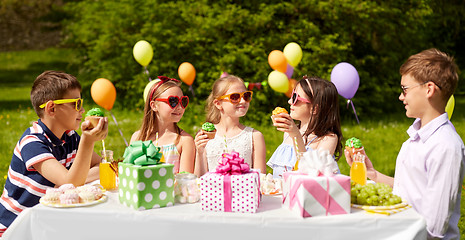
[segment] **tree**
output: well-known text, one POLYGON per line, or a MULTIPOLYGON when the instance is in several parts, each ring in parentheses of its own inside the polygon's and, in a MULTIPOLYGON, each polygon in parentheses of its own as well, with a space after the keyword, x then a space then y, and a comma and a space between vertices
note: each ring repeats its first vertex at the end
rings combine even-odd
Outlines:
MULTIPOLYGON (((397 69, 412 54, 420 51, 431 45, 426 35, 427 21, 434 14, 427 2, 416 0, 406 3, 402 1, 369 1, 355 0, 325 1, 307 0, 258 2, 252 1, 215 1, 201 0, 163 1, 151 0, 97 1, 86 0, 68 4, 66 10, 73 18, 65 22, 66 43, 80 50, 83 62, 80 74, 86 88, 98 77, 109 78, 117 87, 119 103, 124 106, 142 106, 142 92, 148 78, 132 56, 132 47, 138 40, 145 39, 154 47, 154 57, 148 68, 153 78, 160 74, 177 78, 177 68, 184 60, 192 63, 198 72, 194 85, 197 99, 205 99, 210 92, 212 82, 218 78, 222 71, 237 75, 249 82, 263 82, 271 70, 267 61, 268 54, 275 49, 282 50, 286 44, 293 41, 299 43, 303 50, 303 58, 293 74, 296 79, 305 74, 314 75, 329 79, 331 70, 338 62, 349 62, 357 68, 361 79, 360 87, 354 98, 358 111, 362 116, 400 109, 398 100, 400 76, 397 69)), ((267 113, 276 106, 286 104, 287 99, 284 95, 266 88, 255 93, 252 108, 267 113)), ((348 110, 342 114, 351 114, 348 110)), ((341 98, 342 106, 345 100, 341 98)))

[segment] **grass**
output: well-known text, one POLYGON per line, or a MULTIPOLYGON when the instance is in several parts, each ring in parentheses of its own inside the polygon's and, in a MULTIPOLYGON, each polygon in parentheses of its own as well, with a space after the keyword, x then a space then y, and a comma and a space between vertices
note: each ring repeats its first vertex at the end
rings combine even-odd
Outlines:
MULTIPOLYGON (((35 77, 45 70, 50 69, 63 70, 75 75, 74 62, 69 63, 69 59, 73 59, 74 55, 72 51, 59 49, 49 49, 41 51, 32 51, 0 53, 0 126, 4 126, 0 130, 0 186, 2 190, 5 181, 14 146, 26 128, 30 126, 32 121, 36 121, 37 117, 31 106, 29 98, 30 88, 35 77)), ((362 120, 360 126, 352 121, 343 120, 342 128, 345 138, 356 136, 362 140, 366 150, 377 170, 393 177, 394 173, 396 156, 403 142, 408 138, 406 130, 413 121, 402 115, 388 114, 384 116, 362 120)), ((129 140, 133 132, 139 128, 143 114, 142 109, 121 109, 117 103, 112 111, 125 138, 129 140)), ((188 107, 184 116, 180 123, 180 127, 193 135, 204 121, 203 112, 203 105, 194 100, 188 107)), ((267 149, 267 160, 281 142, 282 134, 274 129, 271 124, 258 125, 254 122, 249 121, 245 118, 244 123, 264 133, 267 149)), ((116 158, 121 157, 126 147, 115 123, 108 113, 110 120, 108 137, 105 141, 107 149, 113 150, 116 158)), ((455 95, 456 103, 452 120, 460 136, 465 136, 465 97, 455 95)), ((462 216, 459 223, 459 229, 465 239, 465 189, 462 189, 461 210, 462 216)), ((349 168, 343 157, 338 163, 342 173, 348 175, 349 168)), ((87 100, 84 108, 89 109, 95 106, 91 100, 87 100)), ((102 145, 96 144, 95 151, 100 152, 102 145)))

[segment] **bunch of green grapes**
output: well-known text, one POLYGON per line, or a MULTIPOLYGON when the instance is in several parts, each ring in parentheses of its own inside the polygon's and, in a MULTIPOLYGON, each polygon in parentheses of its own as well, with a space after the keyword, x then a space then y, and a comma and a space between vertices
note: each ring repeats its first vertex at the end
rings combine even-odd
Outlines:
POLYGON ((392 189, 389 185, 382 183, 371 184, 369 183, 363 186, 352 181, 351 182, 351 203, 360 205, 381 206, 389 206, 397 204, 402 202, 402 200, 399 196, 392 194, 392 189))

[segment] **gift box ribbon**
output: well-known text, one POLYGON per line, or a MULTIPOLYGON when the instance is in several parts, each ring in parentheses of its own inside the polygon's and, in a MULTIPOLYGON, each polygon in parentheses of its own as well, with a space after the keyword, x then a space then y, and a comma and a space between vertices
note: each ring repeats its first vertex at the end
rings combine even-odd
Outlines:
POLYGON ((239 153, 234 151, 230 152, 232 153, 223 153, 221 158, 218 161, 218 165, 216 169, 216 172, 223 175, 240 175, 244 173, 249 173, 250 169, 249 165, 245 162, 243 158, 239 157, 239 153))
POLYGON ((160 152, 160 147, 156 147, 151 140, 146 141, 136 141, 130 144, 126 149, 123 156, 124 158, 123 162, 141 166, 158 164, 162 156, 162 152, 160 152))

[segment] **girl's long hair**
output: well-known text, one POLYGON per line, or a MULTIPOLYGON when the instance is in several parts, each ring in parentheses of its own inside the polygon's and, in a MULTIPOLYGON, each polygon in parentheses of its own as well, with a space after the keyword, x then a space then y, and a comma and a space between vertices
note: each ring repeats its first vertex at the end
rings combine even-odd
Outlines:
MULTIPOLYGON (((146 141, 157 132, 159 131, 158 126, 158 118, 156 112, 152 110, 150 106, 150 102, 157 98, 164 92, 168 89, 174 87, 180 87, 181 83, 173 81, 167 81, 158 86, 157 87, 157 83, 153 84, 151 89, 150 89, 149 93, 154 92, 152 97, 148 93, 144 109, 144 115, 140 129, 139 135, 137 139, 138 140, 146 141)), ((176 131, 178 135, 175 141, 175 145, 179 143, 182 130, 178 127, 177 123, 173 123, 176 131)))
POLYGON ((219 109, 215 107, 214 102, 215 99, 217 99, 225 94, 231 85, 236 82, 240 82, 244 85, 244 81, 240 78, 236 76, 232 75, 228 75, 228 76, 223 77, 216 80, 213 85, 212 90, 206 101, 207 102, 206 109, 207 114, 206 117, 206 121, 211 123, 216 124, 220 122, 221 117, 219 109))
POLYGON ((305 145, 307 144, 309 135, 313 132, 318 138, 323 137, 331 133, 336 134, 338 138, 338 142, 334 153, 337 161, 340 157, 342 153, 342 135, 339 108, 339 102, 337 89, 333 83, 329 81, 316 77, 309 77, 305 76, 296 84, 299 84, 310 99, 312 105, 310 118, 308 126, 304 134, 303 133, 305 145), (311 90, 313 88, 313 95, 311 90), (309 85, 311 85, 311 89, 309 85))

